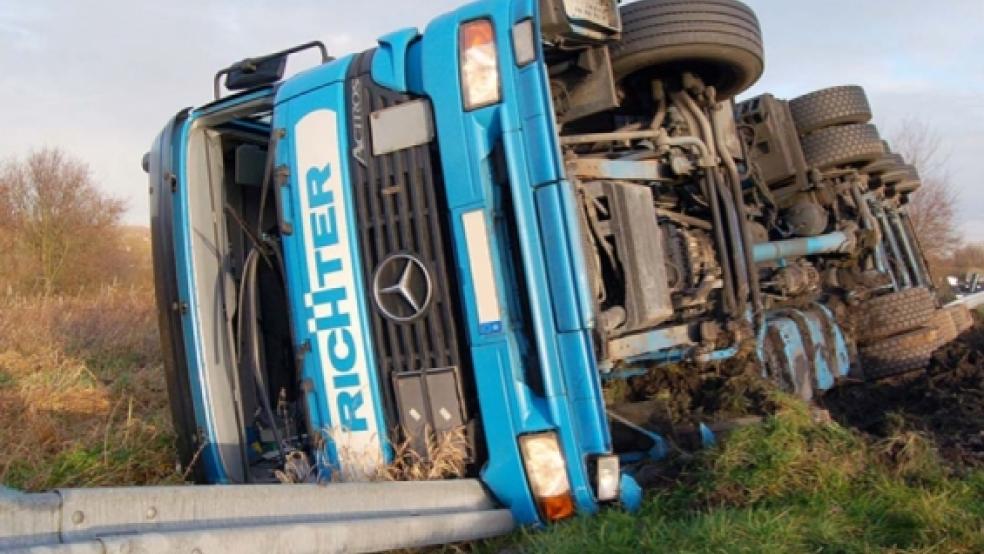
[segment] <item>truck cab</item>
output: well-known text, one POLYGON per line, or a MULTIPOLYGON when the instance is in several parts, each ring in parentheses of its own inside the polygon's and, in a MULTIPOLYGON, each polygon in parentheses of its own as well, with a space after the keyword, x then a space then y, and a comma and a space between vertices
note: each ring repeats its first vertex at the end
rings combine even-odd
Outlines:
MULTIPOLYGON (((529 523, 596 511, 601 502, 636 501, 637 489, 619 471, 610 440, 592 338, 593 314, 573 192, 566 178, 540 34, 542 18, 536 1, 477 2, 434 20, 424 32, 407 28, 382 37, 376 49, 335 59, 283 80, 285 59, 299 48, 239 63, 217 75, 215 101, 177 114, 159 136, 144 164, 151 175, 155 266, 170 397, 183 459, 200 481, 214 483, 291 482, 376 479, 407 455, 425 461, 449 443, 453 460, 430 477, 478 476, 519 521, 529 523)), ((596 47, 618 35, 618 15, 614 2, 570 2, 548 7, 560 34, 596 47)))

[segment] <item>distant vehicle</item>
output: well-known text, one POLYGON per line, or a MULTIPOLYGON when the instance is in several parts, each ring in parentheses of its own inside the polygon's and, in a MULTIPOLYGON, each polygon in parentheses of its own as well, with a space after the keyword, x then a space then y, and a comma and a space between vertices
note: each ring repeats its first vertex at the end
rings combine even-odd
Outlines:
POLYGON ((973 270, 968 272, 962 277, 950 276, 946 279, 957 299, 961 299, 977 293, 984 292, 984 270, 973 270))
POLYGON ((884 378, 923 367, 932 350, 955 337, 964 320, 940 308, 905 208, 919 175, 879 139, 863 90, 855 86, 829 89, 786 102, 767 95, 736 104, 733 98, 753 85, 765 67, 757 16, 741 2, 644 0, 619 6, 612 0, 481 0, 438 17, 422 32, 409 28, 380 37, 378 48, 335 59, 317 42, 236 63, 216 74, 213 102, 177 113, 158 137, 145 161, 151 183, 154 262, 169 394, 183 462, 202 483, 368 480, 408 445, 425 460, 430 442, 459 433, 465 443, 462 476, 476 478, 524 525, 552 521, 620 502, 631 509, 641 501, 631 465, 642 457, 660 455, 662 443, 633 406, 605 403, 603 392, 611 383, 645 374, 654 365, 685 362, 697 372, 750 351, 758 357, 764 374, 807 400, 849 378, 884 378), (285 79, 288 57, 306 49, 320 50, 323 64, 285 79))

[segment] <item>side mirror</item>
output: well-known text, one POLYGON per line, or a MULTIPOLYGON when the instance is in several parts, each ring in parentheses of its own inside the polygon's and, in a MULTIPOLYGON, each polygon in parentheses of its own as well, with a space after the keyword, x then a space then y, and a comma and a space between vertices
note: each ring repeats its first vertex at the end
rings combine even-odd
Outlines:
POLYGON ((222 80, 225 76, 225 88, 236 91, 274 84, 282 79, 285 73, 288 55, 310 49, 317 49, 321 52, 322 64, 335 59, 330 57, 324 44, 318 41, 314 41, 271 54, 258 57, 245 59, 217 72, 214 78, 214 94, 215 100, 220 100, 222 80))
POLYGON ((286 69, 287 54, 274 57, 244 60, 230 67, 225 82, 225 87, 229 90, 244 90, 256 87, 275 83, 283 78, 286 69))

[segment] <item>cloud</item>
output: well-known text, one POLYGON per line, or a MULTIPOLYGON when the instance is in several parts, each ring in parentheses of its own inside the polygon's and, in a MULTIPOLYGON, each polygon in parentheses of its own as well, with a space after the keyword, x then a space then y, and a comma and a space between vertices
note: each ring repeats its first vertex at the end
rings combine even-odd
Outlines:
POLYGON ((984 241, 984 228, 972 219, 984 211, 984 188, 978 185, 980 149, 984 148, 984 101, 984 56, 984 35, 978 23, 984 19, 984 2, 977 0, 949 0, 928 6, 923 0, 895 0, 889 3, 852 0, 829 0, 825 2, 790 2, 775 0, 746 0, 756 11, 763 27, 767 62, 764 76, 746 96, 769 92, 788 99, 824 87, 853 83, 866 87, 881 134, 890 138, 904 120, 920 120, 941 137, 940 155, 948 157, 946 172, 960 195, 959 216, 968 239, 975 236, 984 241))
MULTIPOLYGON (((148 222, 147 178, 140 168, 140 160, 170 116, 185 107, 210 101, 213 74, 219 69, 245 57, 267 53, 314 39, 323 40, 335 56, 372 47, 377 36, 399 28, 425 24, 429 19, 457 3, 449 0, 420 3, 377 0, 364 0, 357 5, 337 0, 300 0, 287 3, 255 0, 200 2, 193 0, 154 2, 51 0, 0 5, 0 105, 6 106, 0 123, 0 159, 46 146, 58 146, 87 161, 104 189, 125 199, 129 207, 127 218, 132 223, 148 222)), ((291 71, 317 62, 313 54, 291 63, 291 71)))
MULTIPOLYGON (((213 73, 236 60, 319 38, 337 55, 372 47, 375 37, 402 27, 419 26, 462 2, 454 0, 411 2, 392 0, 294 0, 288 3, 265 0, 171 0, 167 2, 35 0, 0 4, 0 105, 5 106, 0 135, 0 156, 18 155, 45 145, 60 146, 89 162, 105 189, 128 200, 130 222, 147 222, 146 178, 138 162, 168 118, 181 108, 209 101, 213 73)), ((984 145, 978 122, 984 121, 984 107, 978 100, 984 92, 984 38, 978 26, 984 19, 984 3, 979 0, 950 0, 930 5, 921 0, 896 0, 890 3, 841 0, 805 3, 782 0, 747 0, 760 16, 765 33, 767 72, 753 92, 771 91, 786 98, 834 84, 857 83, 869 88, 880 126, 889 127, 903 116, 925 120, 945 138, 944 150, 951 152, 952 176, 964 195, 964 220, 984 211, 984 189, 976 181, 977 150, 984 145)), ((299 60, 296 69, 315 58, 299 60)))

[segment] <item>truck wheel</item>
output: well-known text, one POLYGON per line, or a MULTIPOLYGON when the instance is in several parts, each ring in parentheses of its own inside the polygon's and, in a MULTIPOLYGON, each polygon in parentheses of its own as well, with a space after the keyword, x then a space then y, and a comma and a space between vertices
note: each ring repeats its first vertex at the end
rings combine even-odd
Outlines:
POLYGON ((822 128, 839 125, 868 123, 872 117, 872 111, 864 89, 859 86, 840 86, 819 90, 799 97, 789 101, 789 107, 798 132, 803 136, 822 128))
POLYGON ((927 324, 936 307, 931 290, 921 287, 904 290, 873 298, 865 302, 861 308, 863 323, 859 332, 859 343, 870 343, 915 329, 927 324))
POLYGON ((889 153, 884 156, 867 165, 863 168, 863 172, 869 175, 880 175, 906 165, 904 159, 900 154, 889 153))
POLYGON ((931 317, 929 321, 930 326, 936 329, 938 334, 938 342, 937 346, 941 347, 951 342, 957 338, 958 332, 956 323, 952 315, 946 310, 941 309, 936 311, 931 317))
POLYGON ((923 369, 928 365, 932 354, 936 350, 939 340, 938 330, 928 326, 888 338, 860 349, 863 373, 866 379, 873 380, 896 376, 913 371, 923 369))
POLYGON ((973 327, 974 321, 973 317, 969 309, 964 305, 960 304, 943 310, 950 316, 954 323, 955 330, 958 335, 962 334, 973 327))
POLYGON ((896 194, 910 194, 921 188, 921 181, 915 180, 906 180, 892 185, 892 191, 896 194))
POLYGON ((896 167, 881 174, 880 179, 883 183, 891 184, 906 181, 920 181, 920 176, 918 171, 913 165, 902 165, 896 167))
POLYGON ((854 124, 824 128, 803 137, 801 142, 807 165, 820 170, 828 170, 836 167, 870 163, 885 155, 884 146, 875 126, 867 124, 854 124))
POLYGON ((719 100, 726 100, 750 87, 761 75, 764 69, 764 55, 761 32, 757 17, 747 5, 735 0, 641 0, 620 8, 623 25, 622 40, 610 48, 615 79, 619 82, 632 77, 653 78, 662 73, 677 75, 688 70, 700 76, 706 84, 715 86, 719 100))

